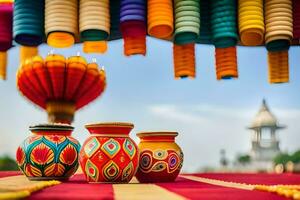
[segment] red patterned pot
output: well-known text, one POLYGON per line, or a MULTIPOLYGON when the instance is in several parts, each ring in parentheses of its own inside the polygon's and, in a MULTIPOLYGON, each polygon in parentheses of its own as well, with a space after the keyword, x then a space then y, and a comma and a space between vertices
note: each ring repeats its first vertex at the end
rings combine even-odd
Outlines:
POLYGON ((79 142, 77 140, 70 136, 74 127, 64 124, 43 124, 41 125, 33 126, 29 128, 33 134, 26 139, 18 148, 16 154, 16 160, 19 167, 22 171, 29 179, 38 180, 67 179, 77 171, 79 165, 78 162, 78 157, 80 146, 79 142))
POLYGON ((142 132, 137 134, 141 141, 138 146, 140 151, 140 162, 138 170, 136 175, 137 179, 141 182, 171 182, 175 180, 179 173, 182 167, 183 163, 183 153, 181 149, 175 142, 175 137, 179 134, 176 132, 142 132))
POLYGON ((91 135, 85 142, 80 152, 80 157, 79 162, 88 182, 124 182, 126 183, 130 181, 135 174, 139 163, 139 157, 137 145, 134 142, 128 135, 134 126, 134 124, 114 122, 112 123, 98 123, 85 125, 91 135))

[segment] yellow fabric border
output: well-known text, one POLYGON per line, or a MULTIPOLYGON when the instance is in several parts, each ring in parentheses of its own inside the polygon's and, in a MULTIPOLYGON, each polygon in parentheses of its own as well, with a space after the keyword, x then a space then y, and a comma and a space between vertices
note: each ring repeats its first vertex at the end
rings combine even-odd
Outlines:
POLYGON ((255 188, 255 186, 253 185, 241 183, 229 182, 220 180, 205 178, 196 176, 186 175, 179 175, 182 177, 191 180, 199 182, 206 183, 219 186, 233 188, 247 190, 254 190, 255 188))
POLYGON ((1 178, 0 179, 0 200, 13 199, 19 199, 28 197, 32 194, 31 193, 45 188, 48 187, 60 184, 62 182, 53 180, 49 181, 30 181, 26 176, 22 175, 17 175, 19 176, 12 176, 1 178))
POLYGON ((113 184, 114 195, 114 199, 117 200, 141 200, 139 199, 146 200, 162 199, 165 200, 185 200, 187 199, 179 195, 154 184, 143 184, 139 183, 137 179, 134 177, 130 182, 129 184, 113 184))
POLYGON ((278 195, 293 199, 294 200, 300 200, 300 185, 271 185, 253 184, 249 184, 232 182, 219 180, 206 178, 196 176, 188 175, 179 175, 182 177, 191 180, 204 183, 220 186, 225 187, 240 189, 245 190, 256 190, 268 192, 275 193, 278 195))
POLYGON ((148 200, 160 199, 167 200, 183 200, 187 199, 179 195, 169 191, 161 187, 154 184, 114 184, 113 187, 115 200, 141 200, 139 199, 148 200))

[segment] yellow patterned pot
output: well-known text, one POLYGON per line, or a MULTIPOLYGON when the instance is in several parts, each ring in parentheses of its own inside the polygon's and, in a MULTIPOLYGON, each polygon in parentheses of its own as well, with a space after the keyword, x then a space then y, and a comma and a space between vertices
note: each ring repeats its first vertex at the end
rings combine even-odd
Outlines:
POLYGON ((183 164, 183 153, 181 149, 175 142, 175 137, 179 134, 176 132, 142 132, 137 134, 141 141, 138 146, 140 151, 140 162, 137 174, 136 175, 137 179, 141 182, 171 182, 175 180, 178 175, 183 164))

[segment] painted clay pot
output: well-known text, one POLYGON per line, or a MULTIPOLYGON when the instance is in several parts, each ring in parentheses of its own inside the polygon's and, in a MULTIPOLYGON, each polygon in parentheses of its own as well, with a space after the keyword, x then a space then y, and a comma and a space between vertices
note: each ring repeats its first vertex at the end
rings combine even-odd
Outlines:
POLYGON ((129 136, 129 133, 135 125, 128 123, 124 123, 115 122, 111 123, 98 123, 85 125, 91 135, 85 142, 80 152, 80 157, 79 161, 82 169, 88 182, 103 182, 126 183, 130 181, 137 171, 139 160, 139 155, 137 146, 129 136))
POLYGON ((140 162, 138 170, 136 175, 137 179, 141 182, 171 182, 175 180, 178 175, 183 164, 183 153, 181 149, 175 142, 175 137, 179 134, 176 132, 141 132, 136 135, 140 138, 140 142, 138 146, 140 151, 140 162))
POLYGON ((63 179, 67 179, 75 173, 79 166, 78 161, 80 146, 79 142, 77 140, 70 136, 74 128, 72 126, 64 124, 43 124, 39 125, 30 127, 30 130, 33 134, 26 139, 18 148, 16 154, 16 160, 19 167, 22 171, 29 179, 34 180, 44 180, 63 179))

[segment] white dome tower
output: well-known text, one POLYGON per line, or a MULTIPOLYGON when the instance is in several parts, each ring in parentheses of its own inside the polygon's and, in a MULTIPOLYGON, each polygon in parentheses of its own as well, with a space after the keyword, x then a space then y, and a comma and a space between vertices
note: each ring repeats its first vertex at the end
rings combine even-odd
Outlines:
POLYGON ((267 105, 265 100, 263 100, 262 105, 259 111, 253 121, 249 129, 254 130, 252 139, 251 158, 254 163, 256 163, 257 168, 266 168, 272 167, 272 162, 274 157, 279 153, 280 153, 279 142, 276 136, 276 130, 285 128, 285 126, 280 126, 276 118, 270 111, 267 105))

